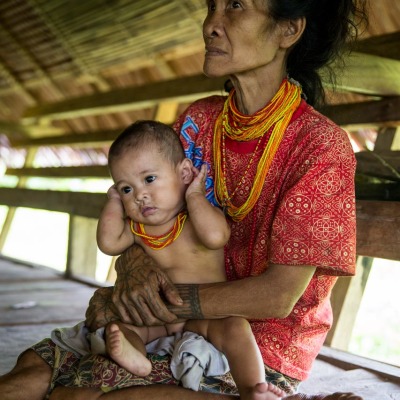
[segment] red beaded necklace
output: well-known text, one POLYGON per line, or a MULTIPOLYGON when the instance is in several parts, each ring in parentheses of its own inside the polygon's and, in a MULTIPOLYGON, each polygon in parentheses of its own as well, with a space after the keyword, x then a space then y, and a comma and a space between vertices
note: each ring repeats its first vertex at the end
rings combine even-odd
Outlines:
POLYGON ((168 232, 163 235, 158 236, 154 236, 146 234, 145 229, 143 224, 141 223, 136 224, 137 228, 135 230, 135 222, 131 220, 130 225, 132 233, 142 238, 143 243, 155 250, 159 250, 165 248, 177 239, 182 231, 185 222, 187 218, 187 211, 181 211, 178 215, 174 224, 168 232))

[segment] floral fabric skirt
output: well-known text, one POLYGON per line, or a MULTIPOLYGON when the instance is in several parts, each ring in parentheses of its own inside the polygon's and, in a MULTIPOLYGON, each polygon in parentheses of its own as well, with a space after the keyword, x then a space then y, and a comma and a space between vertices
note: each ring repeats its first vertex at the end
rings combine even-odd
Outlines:
MULTIPOLYGON (((31 347, 53 370, 52 379, 48 396, 55 386, 78 387, 98 387, 104 392, 120 389, 127 387, 160 384, 180 385, 178 381, 173 378, 170 368, 170 356, 147 355, 153 366, 151 374, 144 378, 133 375, 108 358, 98 355, 87 355, 79 358, 73 353, 65 350, 56 345, 49 339, 45 339, 31 347)), ((238 394, 235 384, 230 373, 221 376, 203 377, 199 390, 201 391, 224 394, 238 394)), ((266 381, 274 384, 289 394, 295 393, 300 382, 271 369, 266 366, 266 381)))

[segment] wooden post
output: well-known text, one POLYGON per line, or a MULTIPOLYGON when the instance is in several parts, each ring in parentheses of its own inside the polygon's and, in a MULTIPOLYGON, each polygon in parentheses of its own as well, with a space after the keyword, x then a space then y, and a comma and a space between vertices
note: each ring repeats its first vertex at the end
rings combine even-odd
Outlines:
POLYGON ((71 277, 81 276, 94 279, 96 275, 97 257, 97 247, 96 236, 97 220, 93 218, 89 218, 70 215, 67 262, 66 271, 66 277, 70 278, 71 277))
POLYGON ((353 277, 340 277, 333 289, 331 297, 331 301, 333 312, 333 324, 331 329, 328 334, 324 344, 327 346, 346 351, 349 345, 354 325, 361 302, 372 264, 374 258, 366 257, 358 257, 357 262, 357 274, 353 277))

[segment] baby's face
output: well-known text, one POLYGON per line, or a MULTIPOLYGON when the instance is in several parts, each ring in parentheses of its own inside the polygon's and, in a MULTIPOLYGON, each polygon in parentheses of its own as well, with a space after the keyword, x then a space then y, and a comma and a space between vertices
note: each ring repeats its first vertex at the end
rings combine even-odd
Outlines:
POLYGON ((120 156, 112 161, 110 169, 117 190, 124 206, 126 213, 133 221, 153 226, 165 224, 175 217, 184 206, 184 193, 186 188, 181 176, 179 166, 175 166, 161 154, 158 150, 150 146, 140 149, 128 149, 120 156))

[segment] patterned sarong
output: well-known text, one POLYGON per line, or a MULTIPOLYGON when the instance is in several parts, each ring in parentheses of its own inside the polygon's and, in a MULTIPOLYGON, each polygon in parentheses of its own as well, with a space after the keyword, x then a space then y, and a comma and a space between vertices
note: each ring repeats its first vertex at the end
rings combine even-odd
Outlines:
MULTIPOLYGON (((147 355, 153 366, 151 374, 144 378, 133 375, 108 358, 97 355, 89 355, 79 358, 71 352, 64 350, 57 346, 49 339, 45 339, 31 347, 40 357, 53 368, 52 380, 46 400, 55 386, 77 387, 98 387, 104 392, 135 386, 158 384, 180 385, 173 377, 170 368, 170 356, 147 355)), ((203 377, 199 390, 207 392, 225 394, 238 394, 237 389, 230 373, 221 376, 203 377)), ((274 384, 289 394, 294 394, 300 382, 271 369, 266 366, 266 381, 274 384)))

